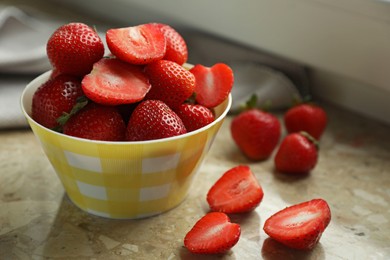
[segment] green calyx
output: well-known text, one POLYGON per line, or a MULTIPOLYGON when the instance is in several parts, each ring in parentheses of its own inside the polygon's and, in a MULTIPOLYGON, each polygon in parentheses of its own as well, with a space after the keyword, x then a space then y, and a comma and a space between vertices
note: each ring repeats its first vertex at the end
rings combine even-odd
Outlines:
POLYGON ((59 125, 57 127, 53 128, 54 131, 61 132, 63 127, 70 118, 77 113, 88 104, 89 101, 87 97, 85 96, 81 96, 76 99, 76 102, 69 113, 63 112, 63 114, 56 119, 58 120, 56 120, 59 125))
POLYGON ((299 133, 306 138, 312 143, 314 144, 316 149, 319 150, 319 143, 317 139, 316 139, 311 135, 305 131, 300 131, 299 133))

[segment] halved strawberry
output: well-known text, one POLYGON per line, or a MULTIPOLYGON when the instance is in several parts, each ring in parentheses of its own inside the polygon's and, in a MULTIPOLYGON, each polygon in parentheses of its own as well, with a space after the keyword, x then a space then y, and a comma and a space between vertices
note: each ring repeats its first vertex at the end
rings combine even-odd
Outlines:
POLYGON ((223 63, 217 63, 210 68, 199 64, 195 65, 190 71, 195 77, 196 81, 195 88, 194 92, 196 93, 196 101, 200 104, 205 106, 211 108, 215 107, 222 103, 228 96, 233 86, 234 81, 234 77, 232 69, 227 65, 223 63))
POLYGON ((90 74, 85 76, 82 81, 82 87, 86 96, 97 103, 108 105, 128 104, 137 102, 143 99, 148 91, 150 90, 151 86, 148 79, 144 74, 141 67, 139 66, 129 64, 114 58, 104 58, 94 64, 93 69, 90 74))
POLYGON ((262 200, 264 194, 260 185, 249 167, 245 165, 240 165, 232 168, 223 174, 221 178, 212 186, 207 195, 207 201, 212 211, 217 211, 227 213, 239 213, 251 211, 259 205, 262 200))
POLYGON ((163 58, 166 51, 166 40, 164 34, 158 27, 151 23, 152 24, 143 24, 130 27, 113 29, 109 29, 106 34, 106 39, 107 45, 111 52, 113 54, 118 58, 124 61, 134 64, 146 64, 163 58))
POLYGON ((331 211, 326 201, 322 199, 314 199, 288 207, 276 213, 266 220, 263 229, 270 237, 289 247, 297 249, 312 249, 318 242, 321 236, 331 219, 331 211))
POLYGON ((226 252, 234 246, 239 240, 241 232, 240 226, 235 223, 231 223, 229 217, 225 213, 217 212, 211 212, 202 217, 185 236, 184 241, 185 246, 191 253, 206 254, 217 254, 226 252))
POLYGON ((163 58, 163 59, 168 60, 174 61, 180 65, 184 64, 187 61, 188 57, 188 51, 186 43, 182 36, 178 33, 175 29, 168 25, 159 23, 154 24, 161 30, 166 38, 166 52, 163 58))

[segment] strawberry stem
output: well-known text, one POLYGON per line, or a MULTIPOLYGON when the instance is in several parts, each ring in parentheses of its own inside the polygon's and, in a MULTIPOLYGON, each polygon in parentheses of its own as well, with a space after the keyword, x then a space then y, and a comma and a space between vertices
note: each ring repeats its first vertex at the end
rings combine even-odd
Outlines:
POLYGON ((319 144, 318 140, 313 137, 313 136, 308 133, 304 131, 300 131, 299 133, 306 138, 315 145, 316 149, 319 150, 319 144))
POLYGON ((76 101, 75 105, 74 105, 69 113, 63 112, 63 114, 59 117, 58 117, 56 121, 60 125, 56 127, 52 129, 59 132, 62 132, 62 128, 71 117, 87 105, 88 103, 89 102, 87 97, 83 95, 77 98, 76 101))

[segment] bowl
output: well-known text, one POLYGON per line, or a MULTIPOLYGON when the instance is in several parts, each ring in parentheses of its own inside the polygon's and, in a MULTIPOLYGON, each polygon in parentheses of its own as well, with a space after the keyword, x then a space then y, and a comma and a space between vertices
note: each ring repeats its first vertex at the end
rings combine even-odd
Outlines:
POLYGON ((65 135, 44 127, 32 119, 31 114, 32 97, 37 88, 49 78, 51 71, 48 71, 31 81, 24 90, 21 97, 21 105, 22 111, 41 146, 59 178, 70 200, 81 209, 94 215, 117 219, 134 219, 148 217, 162 213, 179 205, 186 197, 197 172, 209 150, 218 131, 231 106, 232 100, 231 95, 221 104, 214 109, 216 117, 214 122, 198 130, 178 136, 156 140, 132 142, 113 142, 89 140, 65 135))

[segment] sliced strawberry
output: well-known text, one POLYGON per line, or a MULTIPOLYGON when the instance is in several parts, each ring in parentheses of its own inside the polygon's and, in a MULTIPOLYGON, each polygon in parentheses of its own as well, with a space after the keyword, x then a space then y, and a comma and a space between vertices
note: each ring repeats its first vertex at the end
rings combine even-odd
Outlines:
POLYGON ((114 29, 109 29, 106 34, 107 45, 111 52, 118 58, 124 61, 134 64, 146 64, 163 58, 166 51, 166 40, 162 31, 153 24, 142 24, 136 26, 114 29))
POLYGON ((166 38, 166 51, 165 55, 162 59, 173 61, 179 64, 180 65, 184 64, 187 61, 188 57, 188 51, 186 43, 182 36, 178 33, 175 29, 168 25, 159 23, 154 24, 161 30, 166 38))
POLYGON ((286 208, 276 213, 266 220, 263 229, 270 237, 289 247, 297 249, 312 249, 318 242, 321 236, 331 219, 331 211, 326 201, 322 199, 313 199, 313 200, 294 205, 286 208))
POLYGON ((212 186, 207 195, 207 201, 212 211, 217 211, 227 213, 239 213, 251 211, 259 205, 262 199, 264 194, 262 189, 249 167, 245 165, 240 165, 232 168, 223 174, 221 178, 212 186))
POLYGON ((148 79, 144 74, 141 67, 123 62, 117 59, 105 58, 94 64, 92 72, 85 76, 82 81, 82 87, 86 96, 97 103, 108 105, 128 104, 137 102, 143 99, 148 91, 150 90, 151 86, 148 79))
POLYGON ((223 63, 218 63, 211 67, 211 68, 198 64, 189 70, 195 76, 196 80, 195 89, 196 97, 196 101, 200 104, 205 106, 211 108, 215 107, 222 103, 228 96, 233 86, 234 81, 234 77, 232 69, 227 65, 223 63))
POLYGON ((175 111, 182 120, 188 132, 193 131, 194 131, 207 125, 213 122, 215 118, 213 112, 209 109, 204 106, 197 104, 181 104, 175 111))
POLYGON ((240 226, 235 223, 231 223, 229 218, 226 214, 219 212, 212 212, 207 214, 199 220, 196 223, 190 231, 186 235, 184 239, 184 245, 191 253, 206 254, 217 254, 226 252, 234 246, 239 240, 241 232, 240 226))

